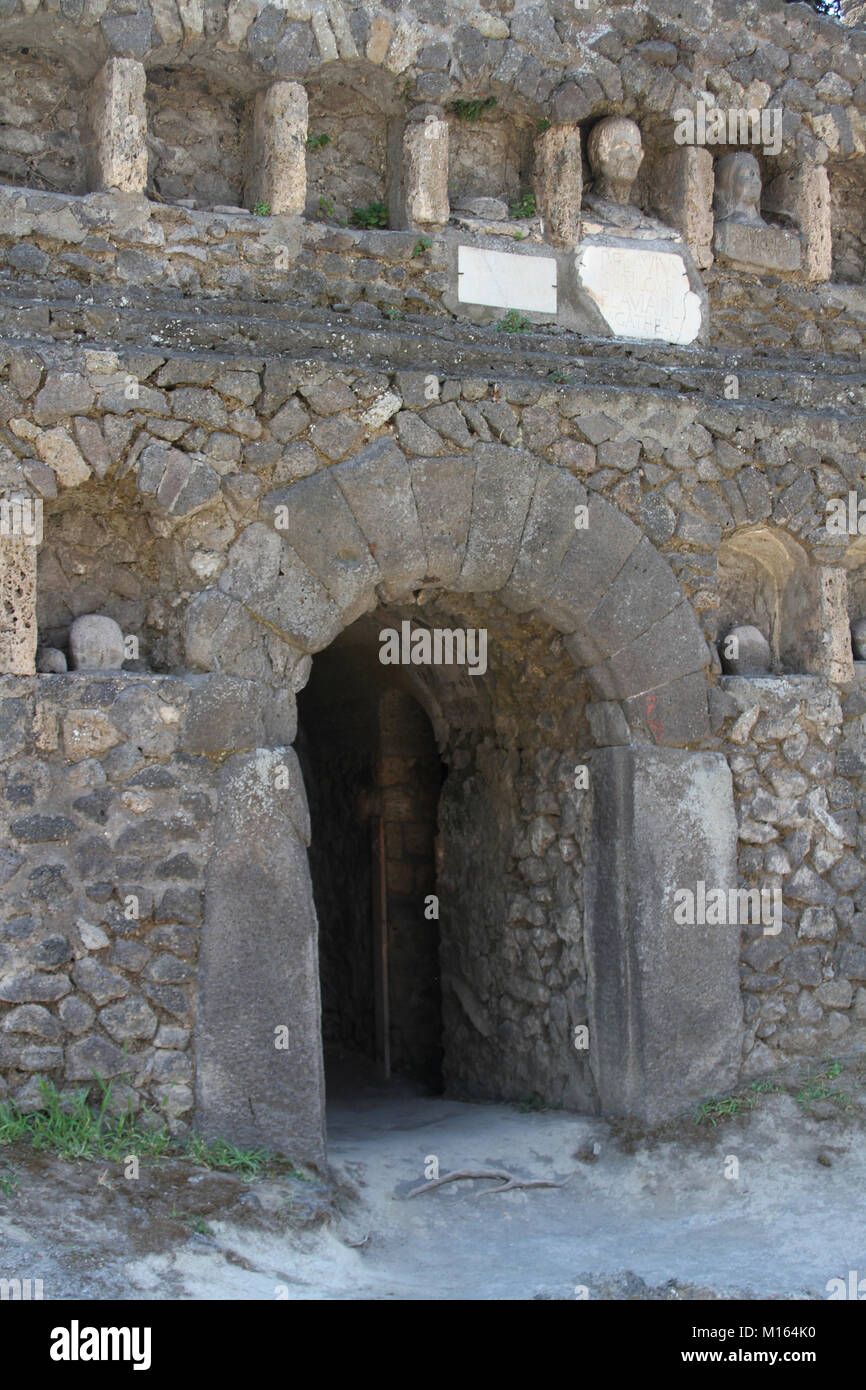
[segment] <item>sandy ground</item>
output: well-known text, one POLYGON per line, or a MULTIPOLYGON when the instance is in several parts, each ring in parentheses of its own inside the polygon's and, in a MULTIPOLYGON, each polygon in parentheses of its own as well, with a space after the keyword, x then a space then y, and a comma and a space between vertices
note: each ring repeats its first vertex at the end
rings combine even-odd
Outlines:
POLYGON ((866 1278, 866 1222, 864 1218, 866 1071, 847 1071, 838 1080, 855 1100, 850 1109, 826 1100, 803 1110, 789 1094, 762 1095, 752 1112, 709 1126, 696 1126, 692 1115, 652 1136, 618 1129, 591 1117, 423 1097, 406 1086, 349 1088, 329 1108, 330 1175, 310 1182, 284 1175, 253 1182, 173 1160, 160 1170, 142 1164, 139 1181, 127 1181, 119 1164, 67 1162, 14 1145, 0 1150, 0 1180, 13 1176, 18 1185, 0 1199, 0 1277, 42 1278, 45 1299, 544 1299, 827 1298, 827 1282, 855 1270, 866 1278), (503 1168, 520 1177, 554 1179, 562 1186, 481 1195, 491 1181, 464 1181, 409 1199, 411 1189, 423 1183, 435 1156, 441 1174, 468 1167, 503 1168))

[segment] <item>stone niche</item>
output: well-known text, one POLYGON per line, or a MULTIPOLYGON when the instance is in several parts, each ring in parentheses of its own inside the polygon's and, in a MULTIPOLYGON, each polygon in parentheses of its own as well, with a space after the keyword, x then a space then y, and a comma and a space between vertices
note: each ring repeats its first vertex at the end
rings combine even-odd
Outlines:
POLYGON ((528 117, 520 116, 497 106, 491 106, 479 112, 474 119, 465 105, 448 107, 450 157, 449 190, 452 205, 458 210, 479 198, 493 198, 505 205, 505 216, 518 199, 533 190, 534 144, 538 124, 528 117))
POLYGON ((720 265, 748 273, 786 276, 815 283, 829 279, 831 268, 830 194, 827 170, 821 166, 805 165, 790 169, 764 167, 752 150, 738 149, 723 154, 715 163, 714 218, 713 251, 720 265))
POLYGON ((780 529, 760 526, 729 536, 719 548, 719 601, 717 637, 720 642, 733 626, 753 625, 766 637, 770 647, 773 674, 788 673, 821 675, 840 683, 852 678, 847 580, 844 569, 816 565, 797 541, 780 529))
POLYGON ((78 195, 87 192, 87 142, 86 87, 75 78, 66 64, 56 58, 43 58, 26 49, 0 52, 0 182, 78 195))
POLYGON ((307 84, 309 109, 308 124, 306 217, 333 225, 351 223, 355 209, 369 209, 372 203, 386 206, 390 222, 395 209, 391 208, 393 183, 399 183, 402 135, 407 103, 399 101, 399 83, 391 74, 364 64, 331 63, 307 84))
POLYGON ((231 89, 216 79, 193 70, 164 68, 148 71, 146 98, 149 147, 148 192, 170 202, 192 201, 194 205, 207 208, 218 206, 243 207, 247 174, 252 166, 252 102, 249 96, 231 89))

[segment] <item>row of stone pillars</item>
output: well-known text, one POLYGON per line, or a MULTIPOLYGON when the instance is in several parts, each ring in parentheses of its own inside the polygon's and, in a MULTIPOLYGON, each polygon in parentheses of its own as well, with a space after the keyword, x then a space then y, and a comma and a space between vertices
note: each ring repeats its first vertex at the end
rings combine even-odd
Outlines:
MULTIPOLYGON (((131 58, 110 58, 93 81, 89 102, 89 119, 92 142, 90 181, 92 188, 141 194, 146 191, 148 173, 145 65, 131 58)), ((306 152, 308 129, 308 100, 305 88, 297 82, 280 80, 259 91, 254 98, 251 176, 244 194, 249 208, 265 203, 274 215, 303 215, 307 201, 306 152)), ((392 227, 419 228, 444 226, 449 218, 449 128, 444 109, 427 105, 410 111, 396 149, 389 196, 392 227)), ((581 146, 578 126, 563 125, 552 128, 537 137, 535 165, 536 197, 550 243, 557 245, 575 245, 579 223, 581 192, 581 146)))

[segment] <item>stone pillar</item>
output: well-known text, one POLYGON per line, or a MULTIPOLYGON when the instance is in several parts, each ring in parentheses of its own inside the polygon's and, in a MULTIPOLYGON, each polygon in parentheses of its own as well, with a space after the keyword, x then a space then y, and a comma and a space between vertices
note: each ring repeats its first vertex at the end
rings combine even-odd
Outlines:
POLYGON ((740 925, 679 925, 673 920, 677 889, 699 894, 698 884, 726 891, 737 886, 737 826, 730 770, 722 754, 632 746, 598 749, 591 755, 590 782, 592 802, 591 843, 587 857, 585 914, 590 1062, 604 1115, 631 1117, 649 1124, 673 1116, 702 1095, 724 1093, 736 1083, 741 1062, 743 1027, 739 974, 740 925))
POLYGON ((400 224, 409 229, 443 227, 451 216, 448 189, 449 167, 449 129, 443 113, 424 111, 423 118, 410 119, 403 132, 402 149, 400 224))
POLYGON ((806 280, 813 283, 823 282, 830 278, 832 265, 831 203, 829 177, 826 167, 822 165, 806 165, 783 172, 764 189, 761 206, 773 213, 782 214, 791 219, 799 230, 802 250, 802 268, 806 280))
POLYGON ((534 148, 534 179, 537 209, 543 221, 545 238, 551 245, 574 250, 580 238, 582 190, 582 171, 580 129, 575 125, 555 125, 536 137, 534 148))
POLYGON ((818 676, 843 685, 854 679, 853 657, 851 648, 847 574, 843 569, 821 566, 796 571, 789 580, 783 593, 780 628, 783 635, 779 655, 783 668, 818 676))
POLYGON ((677 148, 663 158, 656 169, 652 192, 654 210, 662 219, 678 229, 684 236, 696 266, 702 270, 712 265, 714 171, 712 154, 705 147, 684 145, 677 148))
POLYGON ((252 171, 247 190, 248 206, 252 209, 259 202, 268 204, 272 215, 303 215, 306 202, 306 145, 308 130, 308 97, 302 85, 289 81, 278 81, 257 93, 254 106, 254 121, 252 171))
POLYGON ((196 1044, 198 1055, 196 1121, 205 1134, 245 1145, 259 1146, 320 1165, 325 1159, 324 1094, 318 964, 318 931, 306 850, 310 838, 309 817, 301 773, 294 749, 286 747, 231 755, 222 767, 212 855, 206 872, 204 925, 199 966, 199 993, 196 1044))
POLYGON ((115 189, 130 193, 143 193, 147 183, 148 156, 146 143, 147 125, 145 98, 146 76, 144 65, 131 58, 111 57, 94 78, 90 96, 90 123, 93 140, 91 182, 93 189, 115 189))
POLYGON ((35 545, 16 534, 7 534, 10 527, 0 524, 0 674, 34 675, 37 640, 36 607, 36 571, 37 553, 35 545))

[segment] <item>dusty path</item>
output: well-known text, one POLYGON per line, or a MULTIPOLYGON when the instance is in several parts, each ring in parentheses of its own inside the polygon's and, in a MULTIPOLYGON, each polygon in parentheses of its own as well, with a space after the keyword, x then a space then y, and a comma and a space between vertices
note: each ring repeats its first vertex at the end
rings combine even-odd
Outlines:
POLYGON ((755 1111, 708 1129, 689 1121, 658 1141, 631 1143, 602 1121, 555 1112, 522 1113, 517 1106, 471 1104, 370 1090, 331 1105, 328 1142, 337 1185, 301 1183, 287 1177, 250 1183, 231 1175, 200 1173, 179 1162, 126 1183, 118 1164, 66 1164, 42 1155, 0 1152, 0 1161, 17 1164, 18 1188, 0 1199, 0 1276, 43 1278, 46 1297, 288 1299, 572 1299, 582 1285, 590 1298, 826 1297, 827 1281, 856 1269, 866 1277, 866 1223, 863 1219, 866 1170, 861 1105, 847 1112, 826 1102, 805 1114, 789 1095, 762 1096, 755 1111), (478 1197, 488 1182, 463 1182, 405 1201, 435 1155, 442 1173, 465 1167, 502 1167, 519 1176, 557 1178, 564 1186, 478 1197), (739 1178, 725 1178, 726 1159, 739 1160, 739 1178))

